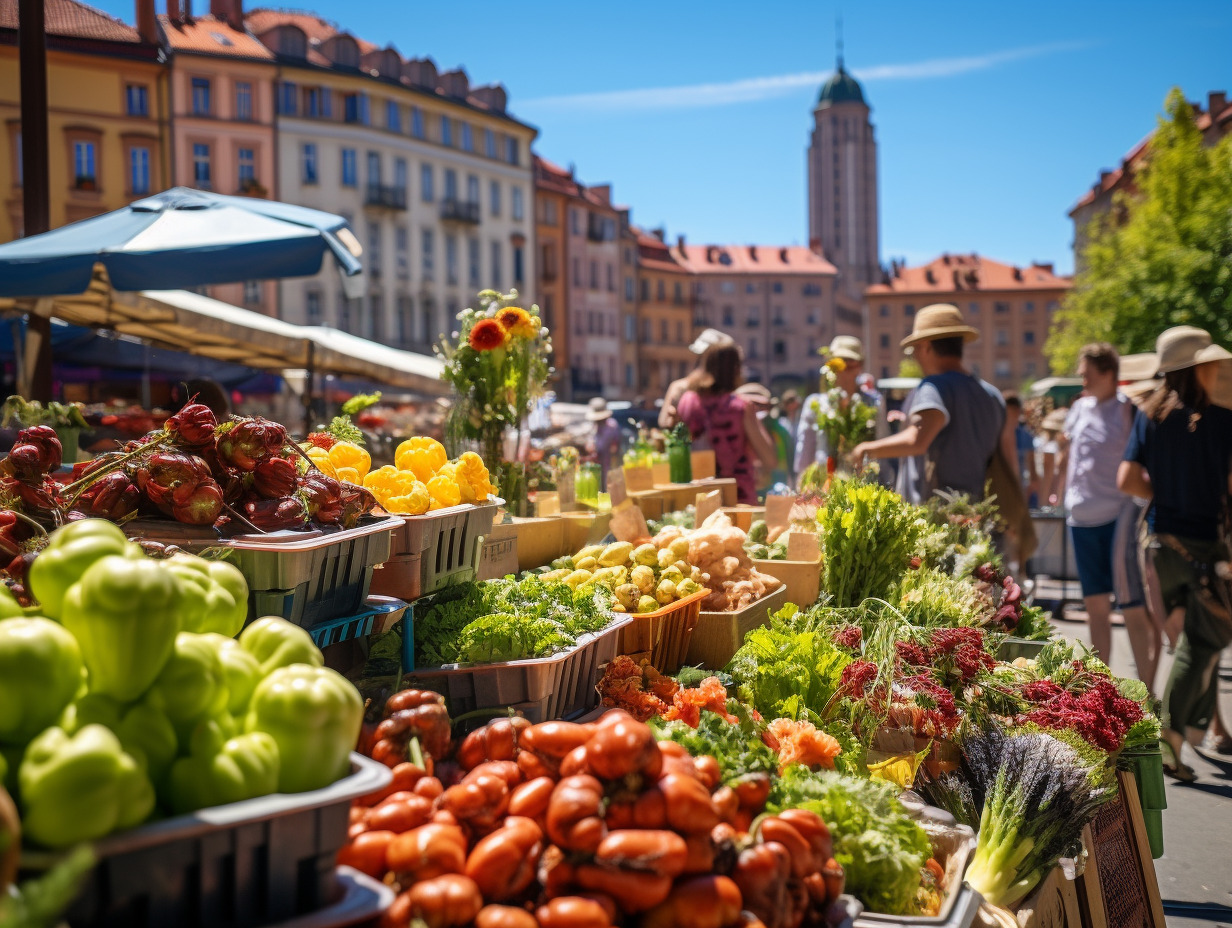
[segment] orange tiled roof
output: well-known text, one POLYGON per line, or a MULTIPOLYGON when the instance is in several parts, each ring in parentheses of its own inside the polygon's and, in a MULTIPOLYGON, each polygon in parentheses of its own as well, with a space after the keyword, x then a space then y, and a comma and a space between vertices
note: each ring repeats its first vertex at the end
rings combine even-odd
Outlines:
POLYGON ((279 26, 290 25, 295 26, 305 33, 309 46, 307 60, 314 65, 329 67, 332 63, 318 51, 317 46, 338 34, 347 34, 356 41, 361 56, 379 48, 376 44, 367 41, 342 30, 334 23, 314 13, 305 11, 263 8, 257 8, 245 13, 245 22, 250 32, 259 35, 279 26))
POLYGON ((946 253, 924 265, 899 268, 888 283, 874 285, 866 289, 865 294, 913 293, 942 295, 957 292, 1031 290, 1051 290, 1067 288, 1073 283, 1071 278, 1054 274, 1051 264, 1035 264, 1022 268, 974 254, 955 255, 946 253))
POLYGON ((166 15, 160 15, 159 21, 168 43, 175 51, 266 60, 273 60, 274 54, 251 34, 234 29, 224 21, 217 20, 211 15, 196 17, 190 22, 172 23, 166 15))
MULTIPOLYGON (((45 0, 45 31, 48 35, 107 41, 141 43, 140 35, 135 28, 77 0, 45 0)), ((18 29, 18 0, 0 0, 0 29, 18 29)))
POLYGON ((733 275, 743 274, 756 275, 837 275, 837 270, 828 260, 803 246, 751 245, 686 245, 683 258, 691 271, 700 274, 733 275))

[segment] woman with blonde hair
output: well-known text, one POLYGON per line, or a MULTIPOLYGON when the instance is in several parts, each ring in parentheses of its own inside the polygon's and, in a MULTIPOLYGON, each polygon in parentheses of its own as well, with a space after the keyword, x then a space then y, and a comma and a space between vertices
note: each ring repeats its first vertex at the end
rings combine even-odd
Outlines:
POLYGON ((1205 330, 1179 325, 1159 335, 1156 350, 1163 381, 1138 412, 1117 478, 1120 490, 1151 501, 1148 520, 1152 536, 1150 547, 1169 624, 1181 623, 1182 631, 1163 698, 1163 740, 1166 774, 1189 783, 1197 777, 1180 759, 1185 740, 1196 746, 1216 717, 1218 656, 1232 640, 1232 591, 1226 578, 1229 558, 1225 519, 1232 486, 1232 411, 1210 404, 1221 362, 1232 361, 1232 353, 1214 344, 1205 330))

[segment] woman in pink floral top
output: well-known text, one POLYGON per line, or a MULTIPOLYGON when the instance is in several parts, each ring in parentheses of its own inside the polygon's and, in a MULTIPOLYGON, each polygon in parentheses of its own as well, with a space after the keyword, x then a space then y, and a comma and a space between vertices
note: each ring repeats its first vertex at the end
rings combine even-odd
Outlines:
POLYGON ((735 478, 740 503, 756 504, 756 467, 758 462, 769 471, 776 465, 777 457, 772 441, 749 404, 733 392, 742 382, 742 356, 738 346, 730 345, 712 349, 704 360, 704 367, 697 374, 691 388, 681 398, 678 405, 678 417, 688 426, 696 449, 711 448, 715 453, 717 477, 735 478))

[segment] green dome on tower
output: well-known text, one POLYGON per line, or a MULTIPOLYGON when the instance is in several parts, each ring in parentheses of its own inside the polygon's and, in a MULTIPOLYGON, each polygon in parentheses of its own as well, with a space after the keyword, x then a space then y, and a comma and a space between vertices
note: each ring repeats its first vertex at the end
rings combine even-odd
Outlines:
POLYGON ((822 87, 818 101, 818 109, 825 108, 834 104, 853 102, 866 105, 861 86, 856 79, 846 71, 840 58, 836 71, 826 82, 822 87))

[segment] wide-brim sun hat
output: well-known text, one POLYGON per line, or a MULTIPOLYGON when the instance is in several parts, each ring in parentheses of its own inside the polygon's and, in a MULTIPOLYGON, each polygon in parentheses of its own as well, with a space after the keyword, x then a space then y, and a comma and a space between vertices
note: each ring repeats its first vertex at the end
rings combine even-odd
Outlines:
POLYGON ((1158 372, 1162 374, 1180 370, 1206 363, 1232 360, 1232 353, 1221 347, 1212 343, 1212 338, 1208 332, 1198 327, 1183 325, 1170 328, 1161 333, 1157 338, 1155 355, 1158 361, 1158 372))
POLYGON ((1155 377, 1158 370, 1158 359, 1156 354, 1148 352, 1120 356, 1118 380, 1124 383, 1135 383, 1149 380, 1155 377))
POLYGON ((844 360, 862 363, 865 359, 863 344, 858 337, 846 335, 840 335, 834 337, 825 353, 830 357, 837 357, 844 360))
POLYGON ((718 345, 735 344, 734 339, 729 335, 717 329, 707 328, 701 332, 690 346, 690 351, 697 355, 703 354, 710 348, 718 345))
POLYGON ((979 334, 977 330, 964 322, 962 314, 958 307, 952 304, 931 304, 920 309, 915 316, 912 333, 900 342, 900 346, 905 348, 921 342, 954 337, 961 337, 965 343, 978 340, 979 334))
POLYGON ((769 403, 772 399, 772 395, 769 389, 760 383, 745 383, 735 389, 735 394, 748 399, 760 402, 769 403))
POLYGON ((595 397, 589 401, 589 406, 586 416, 586 420, 593 422, 597 422, 602 421, 611 417, 612 413, 607 404, 606 400, 600 397, 595 397))

